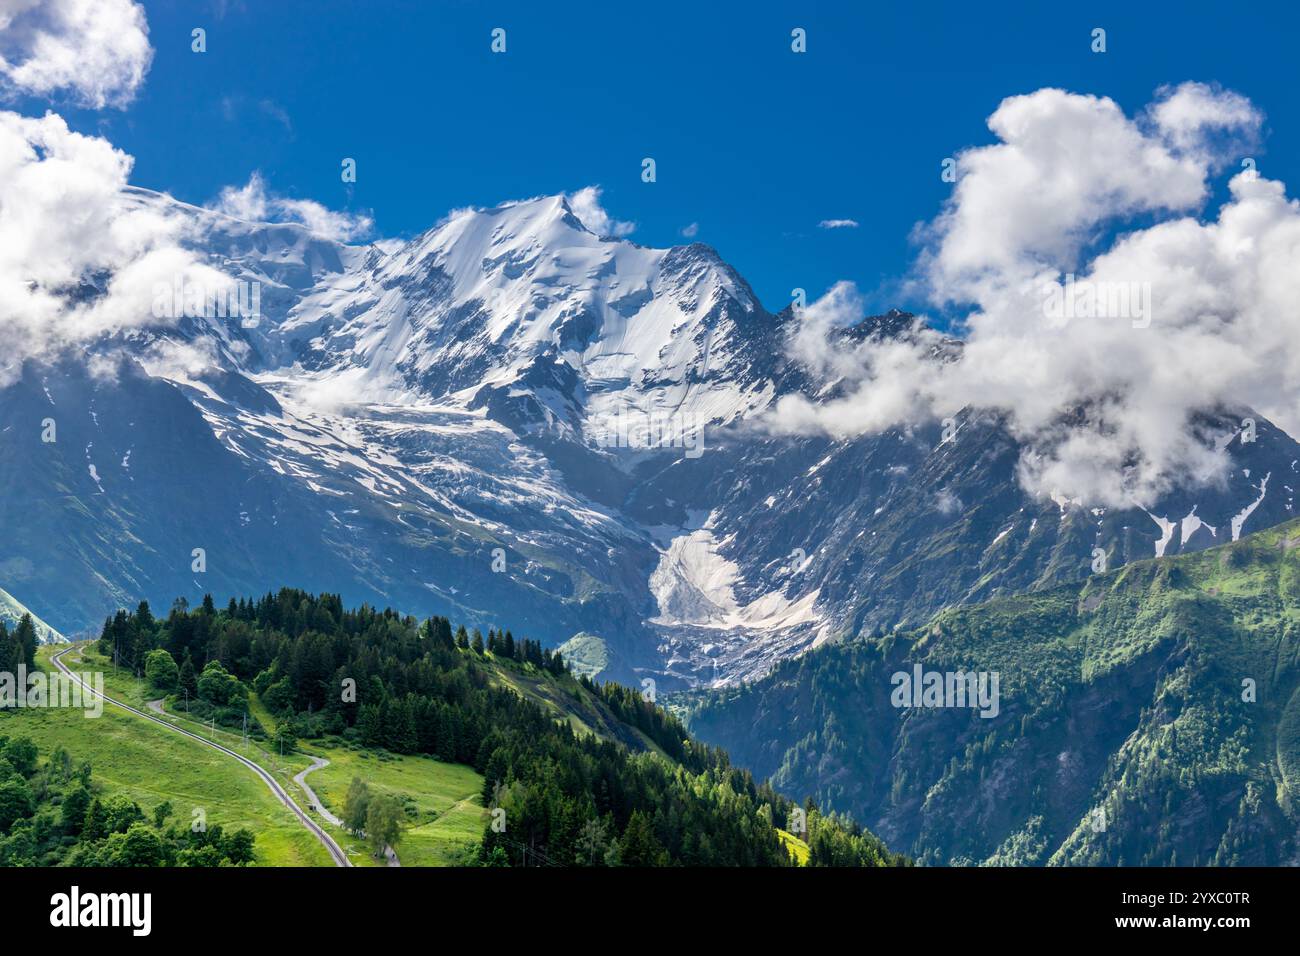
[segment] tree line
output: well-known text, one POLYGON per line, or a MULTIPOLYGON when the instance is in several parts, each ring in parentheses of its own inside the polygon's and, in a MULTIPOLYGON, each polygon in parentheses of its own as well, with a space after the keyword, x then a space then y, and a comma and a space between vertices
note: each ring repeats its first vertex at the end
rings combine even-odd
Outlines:
POLYGON ((559 654, 501 628, 489 628, 487 636, 438 616, 422 620, 366 606, 347 610, 338 596, 284 589, 253 600, 233 600, 219 611, 208 596, 196 610, 179 600, 163 620, 144 605, 106 620, 99 648, 174 694, 181 690, 222 720, 247 714, 245 697, 250 687, 294 739, 337 735, 367 746, 468 764, 484 776, 485 826, 475 861, 487 865, 790 865, 792 858, 781 833, 793 827, 808 844, 813 865, 896 865, 906 862, 869 833, 846 820, 824 816, 811 804, 801 807, 730 763, 724 751, 694 742, 678 719, 628 688, 574 677, 559 654), (620 741, 582 731, 510 686, 512 677, 543 683, 556 699, 595 708, 625 731, 620 741), (182 688, 187 669, 193 676, 193 688, 182 688))

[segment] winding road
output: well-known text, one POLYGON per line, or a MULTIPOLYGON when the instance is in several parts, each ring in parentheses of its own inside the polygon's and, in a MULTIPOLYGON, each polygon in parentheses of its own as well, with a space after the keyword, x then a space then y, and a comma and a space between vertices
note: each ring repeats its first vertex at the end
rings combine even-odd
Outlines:
MULTIPOLYGON (((330 823, 335 826, 346 829, 345 823, 327 809, 305 779, 307 775, 330 764, 328 759, 320 757, 313 757, 313 764, 296 775, 293 780, 299 785, 306 795, 309 803, 309 808, 316 811, 330 823)), ((385 844, 384 851, 388 867, 400 867, 400 862, 392 846, 385 844)))
POLYGON ((165 719, 150 714, 103 694, 98 693, 63 663, 62 658, 75 649, 75 645, 53 655, 50 660, 59 670, 81 686, 84 692, 101 697, 104 701, 130 713, 192 739, 232 757, 252 770, 265 782, 272 792, 299 820, 325 848, 338 866, 349 867, 353 865, 336 841, 303 811, 288 793, 266 769, 240 754, 209 739, 184 729, 165 719))

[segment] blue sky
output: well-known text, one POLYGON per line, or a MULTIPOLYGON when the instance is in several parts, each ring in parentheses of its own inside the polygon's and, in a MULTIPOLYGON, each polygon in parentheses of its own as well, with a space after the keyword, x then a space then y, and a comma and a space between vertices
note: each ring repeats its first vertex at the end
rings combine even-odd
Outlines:
MULTIPOLYGON (((742 272, 770 308, 782 306, 796 285, 816 296, 840 278, 855 281, 875 308, 921 306, 898 287, 917 254, 908 236, 917 222, 933 217, 951 187, 940 180, 940 162, 963 147, 992 142, 984 121, 1003 97, 1048 86, 1114 97, 1129 114, 1145 106, 1159 85, 1190 80, 1220 83, 1249 97, 1269 117, 1259 166, 1271 177, 1295 183, 1300 122, 1291 122, 1297 86, 1291 40, 1296 16, 1259 9, 1189 6, 1177 15, 1125 3, 1066 13, 1047 3, 1007 4, 996 15, 975 4, 709 3, 577 4, 439 2, 177 2, 145 0, 155 57, 147 81, 126 111, 59 109, 76 129, 100 133, 136 158, 133 182, 201 203, 258 170, 279 194, 372 213, 380 236, 406 236, 424 230, 450 209, 600 184, 609 213, 638 224, 632 239, 657 247, 681 242, 687 224, 742 272), (340 159, 356 157, 359 178, 353 187, 339 180, 340 159), (488 48, 493 27, 507 29, 507 54, 494 56, 488 48), (807 29, 808 53, 791 53, 790 30, 807 29), (1107 53, 1090 52, 1090 30, 1107 29, 1107 53), (190 52, 190 30, 207 29, 207 53, 190 52), (641 183, 641 159, 657 160, 658 182, 641 183), (856 219, 857 229, 818 229, 824 219, 856 219)), ((47 103, 33 98, 22 109, 39 114, 47 103)))

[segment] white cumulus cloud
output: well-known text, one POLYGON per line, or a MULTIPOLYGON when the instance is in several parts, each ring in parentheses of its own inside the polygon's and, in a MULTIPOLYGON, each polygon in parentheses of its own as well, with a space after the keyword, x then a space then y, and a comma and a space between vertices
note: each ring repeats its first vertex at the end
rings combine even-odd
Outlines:
POLYGON ((182 245, 184 224, 155 203, 144 202, 124 192, 133 160, 104 139, 71 132, 62 118, 52 113, 38 119, 0 111, 0 339, 6 346, 0 361, 0 386, 17 375, 26 358, 46 358, 110 333, 159 322, 153 315, 154 291, 177 280, 216 291, 230 281, 197 261, 182 245))
POLYGON ((1223 474, 1228 459, 1198 427, 1201 412, 1258 410, 1293 432, 1300 424, 1300 209, 1281 184, 1247 170, 1231 178, 1229 198, 1217 209, 1205 210, 1212 172, 1239 164, 1242 145, 1252 143, 1263 117, 1243 97, 1199 84, 1162 89, 1146 112, 1130 119, 1112 100, 1049 89, 1003 101, 988 122, 1000 142, 959 154, 957 186, 939 216, 920 232, 926 245, 918 263, 920 288, 935 302, 959 308, 963 346, 955 359, 936 361, 939 334, 918 328, 910 337, 872 339, 848 349, 833 331, 862 317, 853 288, 840 285, 808 308, 790 349, 807 367, 840 384, 839 398, 819 405, 797 396, 779 402, 772 422, 777 429, 852 435, 946 416, 966 406, 999 410, 1026 449, 1020 468, 1022 484, 1035 493, 1061 492, 1095 504, 1148 504, 1176 482, 1212 482, 1223 474), (1058 308, 1069 277, 1106 307, 1058 308))
POLYGON ((96 108, 123 107, 131 101, 142 83, 153 55, 143 6, 128 0, 0 0, 0 83, 14 91, 44 96, 66 94, 79 105, 96 108))

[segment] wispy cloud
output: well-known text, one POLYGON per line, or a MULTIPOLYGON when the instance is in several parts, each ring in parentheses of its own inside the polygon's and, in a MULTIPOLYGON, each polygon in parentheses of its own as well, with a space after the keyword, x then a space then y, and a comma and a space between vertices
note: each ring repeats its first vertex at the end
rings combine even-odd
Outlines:
POLYGON ((283 198, 271 195, 261 174, 254 171, 246 185, 239 187, 226 187, 209 207, 215 211, 245 221, 286 221, 299 223, 321 237, 343 242, 367 236, 373 227, 373 219, 367 215, 331 210, 312 200, 283 198))
POLYGON ((265 114, 275 120, 283 126, 286 131, 291 133, 293 130, 293 124, 286 110, 274 101, 269 99, 264 99, 259 102, 259 109, 265 114))
POLYGON ((616 220, 608 214, 601 204, 602 187, 592 185, 565 196, 575 216, 592 232, 600 236, 625 237, 636 230, 636 222, 616 220))
POLYGON ((818 226, 822 229, 858 228, 859 224, 856 220, 844 218, 838 219, 826 219, 819 222, 818 226))

